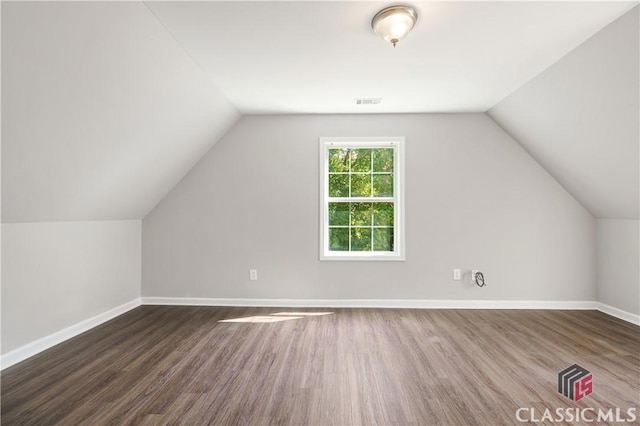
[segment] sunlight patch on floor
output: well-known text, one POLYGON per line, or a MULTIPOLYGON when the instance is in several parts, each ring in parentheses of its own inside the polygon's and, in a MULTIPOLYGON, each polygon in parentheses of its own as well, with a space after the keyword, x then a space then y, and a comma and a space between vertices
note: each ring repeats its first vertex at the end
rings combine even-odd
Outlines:
POLYGON ((311 316, 324 316, 333 314, 333 312, 277 312, 279 313, 274 313, 267 316, 254 316, 250 317, 220 320, 218 322, 247 323, 271 323, 285 321, 287 320, 300 319, 311 316))
POLYGON ((251 317, 239 318, 233 319, 221 320, 218 322, 224 322, 247 323, 271 323, 304 318, 299 316, 279 316, 281 317, 273 316, 253 316, 251 317))

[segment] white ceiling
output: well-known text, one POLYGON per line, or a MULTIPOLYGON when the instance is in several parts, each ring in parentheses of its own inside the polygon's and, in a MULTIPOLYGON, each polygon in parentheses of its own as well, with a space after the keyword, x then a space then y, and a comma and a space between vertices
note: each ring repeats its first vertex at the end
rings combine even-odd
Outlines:
POLYGON ((7 222, 137 219, 145 216, 238 118, 238 113, 205 73, 188 57, 141 2, 2 2, 2 221, 7 222))
POLYGON ((233 104, 243 113, 351 113, 374 112, 444 112, 485 111, 541 72, 633 6, 636 2, 412 2, 420 15, 415 28, 395 49, 376 37, 371 30, 370 21, 374 14, 387 4, 383 2, 241 2, 146 2, 147 6, 187 52, 212 78, 233 104), (358 97, 382 97, 382 104, 375 106, 356 106, 353 99, 358 97))

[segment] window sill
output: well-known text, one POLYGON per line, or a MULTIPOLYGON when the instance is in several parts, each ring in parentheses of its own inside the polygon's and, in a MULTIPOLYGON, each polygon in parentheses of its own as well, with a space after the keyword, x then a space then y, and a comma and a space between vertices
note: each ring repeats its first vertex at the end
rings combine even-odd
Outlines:
POLYGON ((398 254, 390 254, 368 255, 362 255, 346 254, 342 255, 330 254, 320 254, 320 261, 382 261, 386 262, 391 261, 405 261, 405 256, 398 254))

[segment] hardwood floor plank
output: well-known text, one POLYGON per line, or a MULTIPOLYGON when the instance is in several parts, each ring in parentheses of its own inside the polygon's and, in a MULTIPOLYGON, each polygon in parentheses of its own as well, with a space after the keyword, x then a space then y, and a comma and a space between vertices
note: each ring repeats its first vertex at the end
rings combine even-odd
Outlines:
POLYGON ((6 425, 232 424, 237 425, 424 425, 515 424, 515 412, 519 407, 548 408, 585 408, 638 407, 640 399, 640 328, 596 311, 335 309, 332 314, 268 323, 223 323, 219 320, 270 315, 287 309, 259 308, 143 306, 1 372, 1 422, 6 425), (576 362, 594 373, 594 393, 576 403, 556 392, 557 372, 576 362))

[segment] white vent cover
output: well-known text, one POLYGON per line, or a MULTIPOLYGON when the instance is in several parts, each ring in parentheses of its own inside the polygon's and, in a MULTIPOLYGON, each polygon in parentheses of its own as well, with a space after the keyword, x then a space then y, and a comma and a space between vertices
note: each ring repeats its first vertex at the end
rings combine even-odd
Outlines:
POLYGON ((376 105, 380 103, 382 99, 383 98, 356 98, 354 102, 358 105, 376 105))

